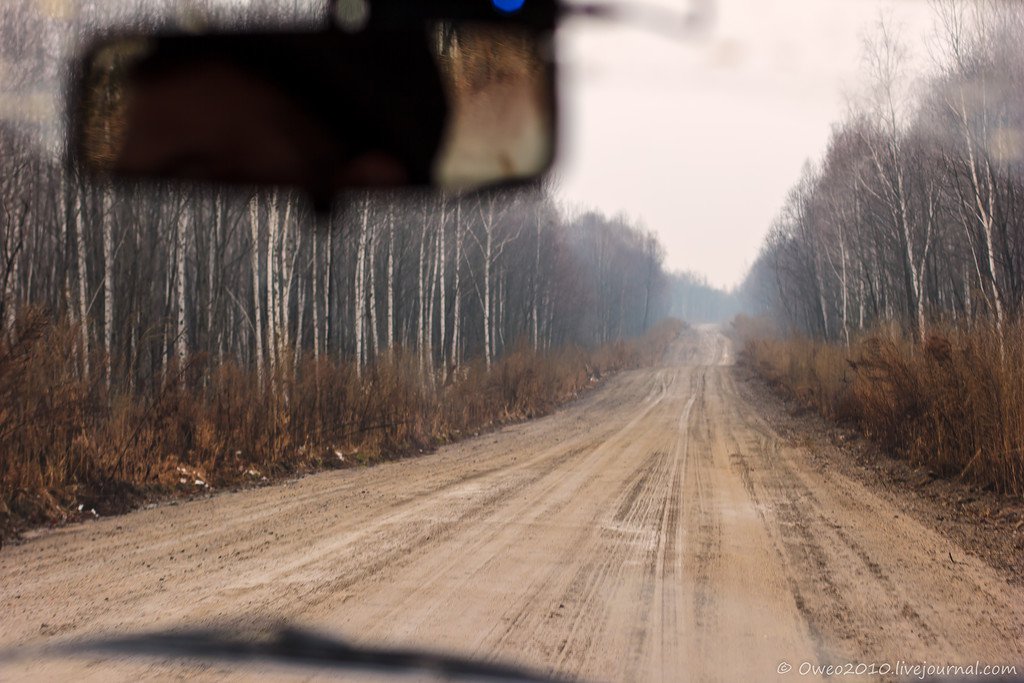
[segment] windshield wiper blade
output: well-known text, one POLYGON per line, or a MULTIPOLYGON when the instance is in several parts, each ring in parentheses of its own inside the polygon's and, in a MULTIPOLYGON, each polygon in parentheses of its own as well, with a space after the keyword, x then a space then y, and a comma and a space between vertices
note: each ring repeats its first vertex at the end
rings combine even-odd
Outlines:
POLYGON ((46 652, 66 656, 105 654, 109 655, 184 658, 240 662, 259 661, 324 668, 363 669, 380 673, 403 674, 433 674, 441 678, 506 681, 551 682, 559 680, 521 667, 476 661, 461 657, 419 650, 362 647, 300 629, 287 627, 278 630, 266 639, 241 639, 227 631, 205 630, 157 632, 133 636, 92 639, 46 648, 46 652))

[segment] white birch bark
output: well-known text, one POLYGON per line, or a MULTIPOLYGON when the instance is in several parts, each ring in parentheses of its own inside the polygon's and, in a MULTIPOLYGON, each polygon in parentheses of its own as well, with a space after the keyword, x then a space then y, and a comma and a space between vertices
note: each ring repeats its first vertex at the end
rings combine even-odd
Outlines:
POLYGON ((453 367, 458 367, 460 360, 459 349, 461 325, 461 300, 462 296, 461 285, 461 268, 463 244, 463 232, 461 222, 461 200, 456 200, 455 219, 455 246, 452 318, 453 324, 451 343, 450 361, 453 367))
POLYGON ((330 349, 331 331, 332 327, 331 323, 332 319, 333 269, 334 265, 333 256, 334 247, 333 232, 333 226, 329 226, 325 251, 325 279, 323 288, 324 304, 324 355, 330 355, 330 349))
POLYGON ((387 311, 386 344, 389 351, 394 347, 395 298, 394 284, 395 262, 394 254, 395 246, 395 219, 393 210, 388 209, 388 253, 386 286, 387 290, 387 311))
POLYGON ((186 271, 186 221, 190 219, 192 215, 191 207, 186 207, 176 222, 174 257, 175 261, 175 296, 176 304, 175 351, 180 370, 183 367, 187 356, 187 348, 186 285, 185 281, 186 271))
POLYGON ((446 199, 441 196, 441 214, 438 228, 437 245, 437 265, 439 298, 438 302, 439 308, 439 346, 442 371, 447 364, 447 353, 446 349, 447 339, 446 296, 446 254, 445 233, 447 218, 446 199))
POLYGON ((533 277, 531 297, 531 322, 532 344, 534 351, 539 350, 539 339, 540 335, 539 326, 539 306, 540 284, 541 243, 542 239, 542 222, 538 211, 536 215, 535 246, 533 277))
POLYGON ((485 220, 485 242, 483 272, 484 287, 483 304, 483 327, 486 365, 487 369, 491 369, 493 359, 492 330, 492 312, 491 279, 493 247, 493 202, 489 214, 491 220, 485 220))
POLYGON ((90 351, 88 317, 88 277, 86 259, 86 252, 82 212, 82 188, 80 182, 76 182, 73 189, 74 195, 74 207, 72 213, 73 228, 76 240, 76 252, 78 299, 79 308, 78 315, 80 330, 82 362, 84 377, 90 376, 90 351))
POLYGON ((278 354, 277 335, 279 329, 278 300, 278 264, 277 253, 279 209, 277 192, 271 192, 267 215, 266 281, 265 279, 267 308, 267 350, 272 381, 276 383, 276 371, 279 358, 278 354))
MULTIPOLYGON (((207 274, 205 312, 205 327, 208 344, 213 344, 214 310, 216 304, 215 289, 215 281, 216 261, 219 251, 223 228, 222 224, 223 202, 222 192, 218 190, 215 194, 213 204, 213 222, 212 233, 207 252, 207 274)), ((216 346, 219 357, 223 350, 218 339, 216 346)))
POLYGON ((113 218, 112 213, 113 203, 112 188, 105 186, 101 189, 102 197, 102 214, 104 269, 104 349, 105 379, 108 389, 111 385, 112 377, 113 336, 114 318, 114 256, 113 233, 113 218))
POLYGON ((426 204, 424 204, 419 247, 418 278, 418 307, 417 330, 417 340, 421 369, 425 368, 426 330, 426 253, 427 231, 427 211, 426 204))
POLYGON ((320 299, 318 291, 320 274, 319 271, 319 257, 318 250, 319 242, 318 229, 314 229, 311 238, 311 314, 313 330, 313 343, 314 361, 318 363, 320 356, 320 322, 319 315, 320 299))
POLYGON ((354 309, 354 331, 355 335, 357 372, 361 372, 363 366, 365 362, 365 305, 365 261, 369 228, 369 195, 364 195, 362 206, 359 239, 358 238, 355 280, 354 309))
POLYGON ((294 203, 291 192, 284 194, 284 212, 279 231, 281 242, 279 250, 280 268, 280 275, 279 300, 277 304, 279 329, 277 335, 279 352, 283 354, 287 352, 296 353, 291 336, 291 304, 294 280, 295 260, 300 246, 298 242, 300 238, 297 227, 292 224, 291 218, 292 208, 294 203))
POLYGON ((376 228, 370 225, 370 234, 367 241, 366 271, 367 275, 369 336, 370 340, 369 348, 374 359, 379 358, 380 348, 376 288, 376 279, 375 256, 377 239, 376 228))
POLYGON ((262 323, 261 284, 259 262, 259 205, 258 194, 254 194, 250 200, 249 207, 251 246, 250 252, 254 314, 253 322, 255 343, 255 357, 258 383, 262 388, 264 373, 264 356, 262 330, 262 323))

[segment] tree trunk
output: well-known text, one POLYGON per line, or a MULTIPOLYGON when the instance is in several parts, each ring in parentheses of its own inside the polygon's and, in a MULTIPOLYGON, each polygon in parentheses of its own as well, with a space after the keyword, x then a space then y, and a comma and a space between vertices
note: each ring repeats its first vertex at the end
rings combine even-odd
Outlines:
POLYGON ((175 349, 179 370, 183 368, 187 354, 187 341, 186 301, 185 297, 186 289, 185 277, 186 273, 186 217, 192 218, 192 208, 187 206, 176 222, 175 257, 175 275, 176 285, 175 290, 176 310, 175 349))
POLYGON ((82 195, 83 190, 80 182, 76 182, 74 189, 74 208, 72 212, 72 218, 76 240, 76 251, 79 313, 78 318, 80 328, 82 361, 83 373, 86 378, 90 375, 88 309, 88 276, 87 272, 82 195))
POLYGON ((540 270, 541 256, 542 228, 542 223, 538 216, 536 222, 536 226, 533 276, 531 298, 531 321, 532 345, 535 352, 539 349, 539 340, 540 336, 539 325, 540 270))
POLYGON ((461 280, 460 276, 461 270, 463 235, 461 224, 461 200, 457 200, 455 218, 455 257, 453 290, 454 288, 453 313, 453 329, 451 341, 451 351, 450 356, 452 365, 456 367, 460 364, 459 348, 461 321, 461 280))
POLYGON ((284 193, 284 211, 278 232, 280 240, 279 252, 280 272, 278 291, 279 299, 277 303, 278 319, 277 345, 283 361, 285 352, 298 353, 291 335, 291 307, 296 256, 301 246, 300 241, 301 237, 292 223, 291 218, 293 203, 292 193, 284 193))
POLYGON ((325 259, 325 272, 326 276, 324 284, 324 354, 330 356, 330 349, 333 309, 332 305, 333 301, 333 290, 334 276, 333 272, 334 262, 333 258, 334 246, 333 233, 334 235, 333 225, 328 224, 328 229, 325 259))
POLYGON ((484 285, 483 308, 483 328, 486 366, 489 371, 492 365, 493 351, 491 331, 492 323, 491 277, 493 245, 493 230, 490 226, 486 227, 483 272, 484 285))
POLYGON ((369 228, 369 195, 364 195, 361 216, 360 232, 357 247, 354 298, 354 327, 356 351, 356 362, 357 372, 360 374, 365 360, 365 334, 364 330, 365 308, 365 259, 369 228))
POLYGON ((250 201, 249 207, 251 247, 250 251, 254 316, 253 323, 255 343, 255 360, 258 384, 262 387, 264 374, 263 355, 262 320, 261 287, 259 261, 259 203, 258 194, 254 194, 250 201))
POLYGON ((320 356, 320 327, 319 314, 320 300, 318 290, 319 278, 318 239, 318 228, 314 228, 311 238, 311 249, 312 253, 311 262, 311 313, 313 329, 313 341, 314 361, 318 363, 320 356))
POLYGON ((437 249, 439 302, 439 345, 442 370, 447 366, 446 354, 447 334, 446 299, 446 262, 445 227, 446 221, 445 198, 441 198, 442 205, 441 218, 439 224, 437 242, 437 249))
POLYGON ((113 206, 112 188, 105 186, 101 188, 103 201, 102 215, 103 229, 104 277, 104 334, 105 380, 109 390, 112 380, 113 335, 114 319, 114 257, 112 204, 113 206))
POLYGON ((270 202, 267 213, 266 285, 267 325, 267 348, 270 364, 271 380, 275 387, 277 382, 278 348, 279 315, 278 310, 278 283, 279 267, 277 253, 279 208, 278 199, 278 192, 270 192, 270 202))
POLYGON ((389 207, 387 216, 388 226, 388 247, 386 284, 387 290, 387 312, 386 341, 387 349, 391 352, 394 343, 395 301, 394 280, 395 262, 394 257, 395 241, 394 210, 389 207))
POLYGON ((426 203, 424 203, 419 249, 418 282, 418 309, 417 340, 421 370, 426 368, 425 350, 426 346, 426 280, 427 276, 426 255, 427 227, 427 210, 426 203))
POLYGON ((369 323, 370 347, 374 359, 379 358, 380 348, 377 303, 375 257, 377 237, 375 228, 371 228, 371 234, 368 239, 368 250, 366 258, 366 264, 369 300, 369 323))

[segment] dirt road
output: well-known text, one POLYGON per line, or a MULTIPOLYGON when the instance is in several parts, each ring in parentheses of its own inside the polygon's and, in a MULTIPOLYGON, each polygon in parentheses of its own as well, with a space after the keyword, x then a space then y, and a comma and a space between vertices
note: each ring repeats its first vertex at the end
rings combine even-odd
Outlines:
MULTIPOLYGON (((422 458, 304 478, 284 485, 149 510, 43 535, 0 553, 0 647, 234 620, 242 625, 284 620, 368 644, 423 647, 528 665, 557 675, 607 681, 673 680, 764 680, 774 678, 781 662, 998 662, 1024 664, 1024 594, 984 564, 853 479, 809 464, 809 444, 794 446, 777 436, 735 385, 728 340, 706 329, 679 344, 663 367, 616 376, 607 386, 552 416, 470 440, 422 458)), ((247 678, 254 672, 221 666, 131 660, 115 664, 94 660, 0 662, 1 679, 247 678)))

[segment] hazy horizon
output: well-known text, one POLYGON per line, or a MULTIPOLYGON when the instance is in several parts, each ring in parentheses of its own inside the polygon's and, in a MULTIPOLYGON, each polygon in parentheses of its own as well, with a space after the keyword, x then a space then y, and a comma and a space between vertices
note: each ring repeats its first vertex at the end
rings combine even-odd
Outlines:
MULTIPOLYGON (((574 19, 560 30, 563 98, 562 156, 557 167, 560 197, 568 204, 596 208, 610 214, 624 213, 657 233, 666 247, 668 268, 703 273, 714 286, 729 288, 739 283, 758 252, 765 233, 806 162, 823 154, 832 125, 843 115, 849 94, 860 86, 862 41, 882 15, 892 19, 919 60, 925 57, 924 34, 931 24, 931 10, 926 0, 719 0, 714 6, 716 20, 698 40, 677 43, 652 30, 574 19)), ((685 12, 687 3, 661 0, 659 4, 685 12)))

